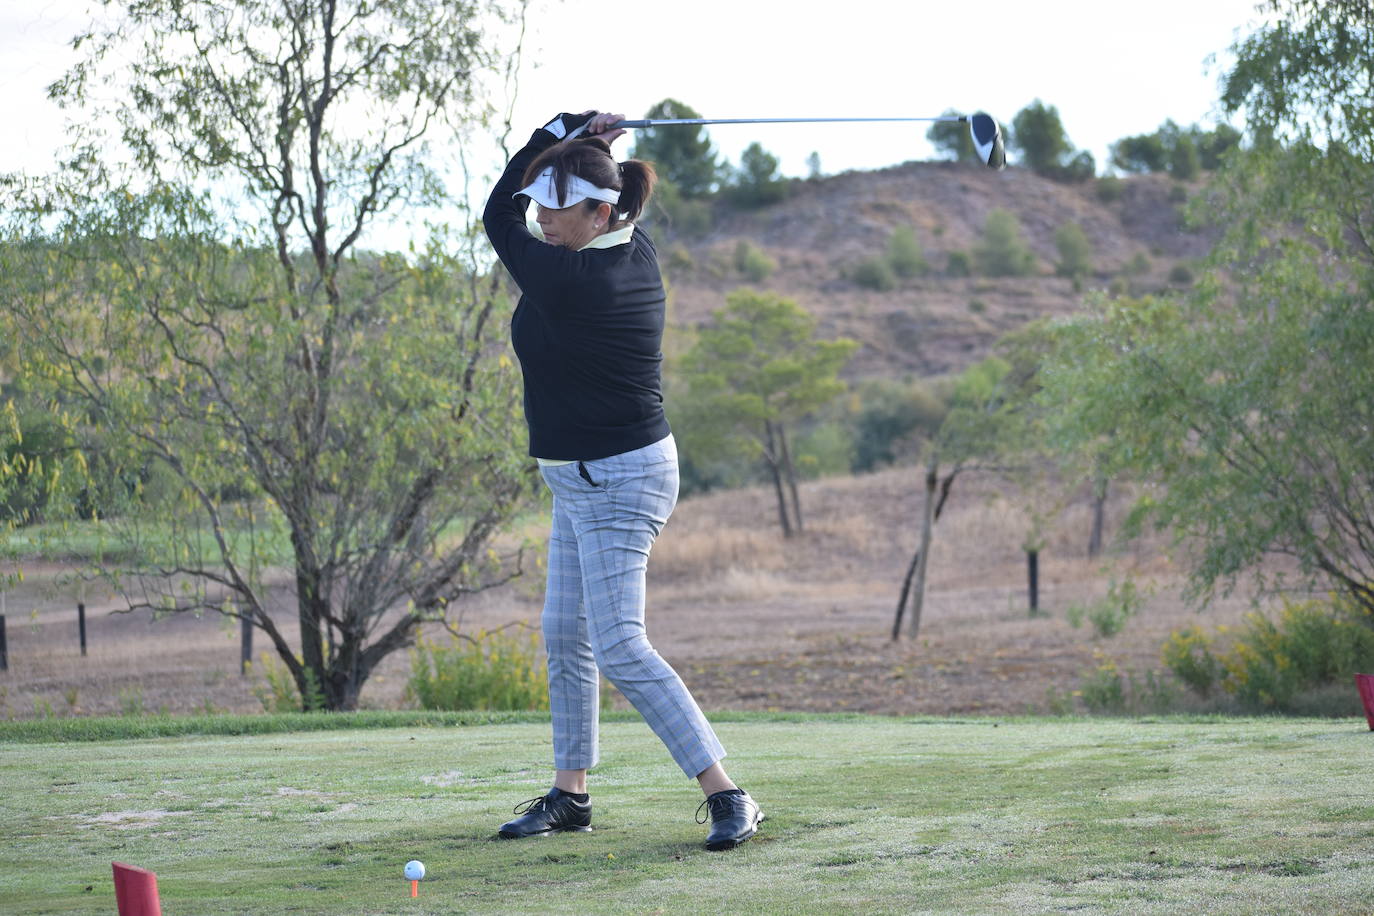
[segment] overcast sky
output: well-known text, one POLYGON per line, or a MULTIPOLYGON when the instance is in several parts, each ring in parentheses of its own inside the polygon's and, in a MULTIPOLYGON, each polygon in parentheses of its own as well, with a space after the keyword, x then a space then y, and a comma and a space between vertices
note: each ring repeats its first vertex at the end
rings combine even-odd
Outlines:
MULTIPOLYGON (((557 111, 596 108, 641 117, 652 104, 671 96, 714 118, 935 116, 949 109, 989 112, 1006 123, 1035 98, 1057 107, 1071 141, 1106 166, 1109 144, 1124 136, 1152 131, 1166 119, 1208 125, 1217 121, 1218 80, 1228 61, 1227 47, 1259 23, 1255 0, 1161 0, 1145 5, 1084 0, 895 2, 891 0, 848 0, 826 5, 730 0, 535 0, 516 109, 519 139, 557 111)), ((66 44, 84 21, 85 0, 0 0, 0 110, 8 135, 0 150, 0 171, 46 172, 62 139, 64 116, 46 99, 44 90, 74 59, 66 44)), ((722 125, 710 129, 720 153, 735 163, 744 147, 755 140, 779 157, 785 174, 804 175, 808 154, 817 152, 824 172, 878 168, 932 156, 923 125, 722 125)))

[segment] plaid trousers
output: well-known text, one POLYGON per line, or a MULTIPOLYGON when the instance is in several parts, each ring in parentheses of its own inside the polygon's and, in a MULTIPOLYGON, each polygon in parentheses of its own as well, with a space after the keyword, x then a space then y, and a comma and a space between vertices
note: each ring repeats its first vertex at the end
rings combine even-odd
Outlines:
POLYGON ((648 642, 645 624, 645 580, 650 549, 676 503, 679 482, 676 447, 671 435, 649 446, 603 459, 540 468, 553 497, 553 521, 549 544, 548 574, 542 626, 547 654, 555 768, 586 769, 598 763, 599 671, 630 701, 688 776, 692 778, 726 755, 721 743, 679 676, 648 642))

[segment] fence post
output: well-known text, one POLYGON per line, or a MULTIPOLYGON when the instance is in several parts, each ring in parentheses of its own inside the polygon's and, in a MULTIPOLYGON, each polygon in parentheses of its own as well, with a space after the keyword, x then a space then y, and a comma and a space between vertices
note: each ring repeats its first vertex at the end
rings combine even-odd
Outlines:
POLYGON ((1038 616, 1038 551, 1030 550, 1027 553, 1029 601, 1029 613, 1031 617, 1038 616))
POLYGON ((85 608, 84 603, 77 603, 79 634, 81 654, 84 658, 87 654, 87 638, 85 608))
POLYGON ((4 614, 0 614, 0 671, 8 671, 6 625, 6 618, 4 614))
POLYGON ((248 616, 244 615, 241 618, 241 662, 240 671, 241 677, 246 677, 252 657, 252 623, 248 616))

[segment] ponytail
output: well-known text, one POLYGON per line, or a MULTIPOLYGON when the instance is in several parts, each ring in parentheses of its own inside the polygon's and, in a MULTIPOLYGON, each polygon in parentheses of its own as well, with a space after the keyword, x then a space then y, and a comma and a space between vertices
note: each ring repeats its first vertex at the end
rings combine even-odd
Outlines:
POLYGON ((622 179, 622 184, 618 208, 624 218, 630 221, 637 220, 651 196, 657 180, 656 171, 651 163, 638 160, 629 160, 620 164, 619 168, 622 179))

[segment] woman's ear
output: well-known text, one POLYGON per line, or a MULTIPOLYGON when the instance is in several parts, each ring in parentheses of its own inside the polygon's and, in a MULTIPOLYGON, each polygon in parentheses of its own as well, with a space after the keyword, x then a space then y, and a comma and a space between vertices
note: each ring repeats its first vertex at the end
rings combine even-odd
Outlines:
POLYGON ((612 217, 612 208, 610 203, 602 202, 597 205, 595 220, 595 224, 599 229, 609 225, 612 217))

